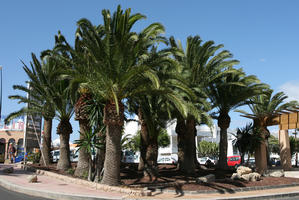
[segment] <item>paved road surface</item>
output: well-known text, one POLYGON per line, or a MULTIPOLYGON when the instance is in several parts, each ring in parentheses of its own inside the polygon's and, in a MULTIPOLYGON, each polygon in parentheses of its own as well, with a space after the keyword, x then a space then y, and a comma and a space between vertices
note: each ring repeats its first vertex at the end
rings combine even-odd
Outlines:
POLYGON ((49 199, 45 199, 45 198, 29 196, 24 194, 13 192, 6 189, 2 187, 0 187, 0 200, 51 200, 49 199))

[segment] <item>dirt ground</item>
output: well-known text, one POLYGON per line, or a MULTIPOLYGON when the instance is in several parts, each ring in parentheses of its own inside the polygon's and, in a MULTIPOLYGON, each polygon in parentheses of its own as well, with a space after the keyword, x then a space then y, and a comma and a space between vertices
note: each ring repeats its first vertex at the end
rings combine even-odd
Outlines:
MULTIPOLYGON (((220 171, 213 168, 207 169, 197 169, 195 174, 191 176, 186 176, 182 174, 176 170, 176 166, 172 165, 159 165, 159 174, 158 178, 143 177, 143 173, 138 171, 136 164, 129 164, 121 166, 121 182, 123 186, 129 187, 140 188, 144 187, 155 188, 155 187, 159 188, 175 190, 188 191, 215 190, 222 191, 224 190, 227 191, 238 188, 265 186, 279 185, 283 185, 296 183, 299 184, 299 178, 293 178, 283 177, 279 178, 273 177, 262 177, 262 180, 254 182, 241 181, 237 180, 231 180, 230 177, 234 170, 220 171), (197 177, 203 176, 209 174, 215 174, 216 178, 216 181, 211 183, 196 183, 195 181, 197 177), (184 182, 184 184, 174 184, 176 186, 170 185, 179 182, 184 182)), ((69 176, 72 176, 72 169, 67 172, 56 170, 56 165, 55 163, 46 168, 40 166, 36 164, 31 165, 36 168, 42 169, 69 176)), ((75 169, 77 163, 73 163, 71 168, 75 169)))

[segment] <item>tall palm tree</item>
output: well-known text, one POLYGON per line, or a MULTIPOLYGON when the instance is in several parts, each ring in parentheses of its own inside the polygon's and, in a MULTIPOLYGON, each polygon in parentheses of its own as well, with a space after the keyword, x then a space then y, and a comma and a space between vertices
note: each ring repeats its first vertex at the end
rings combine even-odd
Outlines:
POLYGON ((162 129, 165 128, 166 124, 171 118, 171 109, 176 109, 181 115, 186 116, 188 104, 183 99, 182 93, 193 93, 186 85, 178 73, 176 67, 178 63, 174 60, 169 58, 171 54, 176 52, 176 50, 171 48, 158 51, 154 47, 150 52, 149 56, 156 60, 156 68, 155 70, 160 80, 160 85, 159 89, 151 88, 153 89, 147 91, 147 94, 143 94, 133 98, 129 98, 128 104, 130 109, 138 116, 141 127, 141 155, 138 170, 146 170, 146 174, 155 175, 157 163, 158 149, 158 136, 162 129))
POLYGON ((106 154, 104 167, 105 169, 102 183, 110 185, 118 185, 120 181, 120 145, 121 133, 124 122, 124 99, 142 93, 146 93, 147 89, 153 86, 159 88, 159 79, 152 69, 155 64, 154 60, 150 63, 146 62, 148 58, 148 48, 160 40, 160 33, 164 32, 164 28, 161 24, 157 23, 152 24, 139 33, 132 32, 132 28, 137 21, 145 17, 140 14, 131 15, 130 8, 124 11, 118 6, 117 10, 112 16, 109 10, 103 10, 102 13, 105 25, 96 27, 91 24, 87 19, 83 19, 78 22, 78 26, 80 38, 89 54, 87 65, 92 66, 87 77, 87 84, 93 94, 100 97, 105 101, 104 116, 104 123, 106 126, 106 154))
MULTIPOLYGON (((250 102, 247 103, 251 111, 251 114, 243 110, 237 110, 235 111, 249 116, 255 120, 253 126, 259 129, 261 136, 263 139, 261 145, 256 149, 264 155, 267 155, 267 162, 269 162, 269 154, 267 149, 268 143, 268 138, 270 137, 270 133, 267 127, 267 121, 276 116, 277 112, 284 110, 293 106, 298 106, 298 101, 283 102, 288 98, 283 92, 279 92, 273 95, 273 90, 269 89, 263 92, 265 93, 252 97, 250 102)), ((258 165, 261 160, 257 159, 257 166, 261 167, 260 171, 267 169, 267 166, 258 165)))
POLYGON ((27 65, 23 63, 24 64, 23 68, 29 79, 29 88, 25 86, 19 85, 14 85, 13 88, 24 92, 31 95, 24 96, 16 95, 9 96, 10 99, 15 99, 19 100, 19 103, 25 103, 30 106, 23 107, 18 111, 9 114, 5 120, 5 123, 7 123, 14 118, 24 115, 41 115, 44 119, 44 125, 43 130, 44 130, 42 146, 41 152, 42 150, 41 164, 48 166, 50 163, 51 139, 52 125, 52 121, 55 115, 55 111, 54 106, 52 100, 52 92, 48 88, 49 85, 52 85, 56 82, 58 74, 57 66, 54 60, 53 60, 48 57, 43 57, 41 63, 34 54, 32 54, 31 70, 27 65))
MULTIPOLYGON (((55 110, 55 116, 59 122, 57 128, 56 132, 60 138, 60 156, 59 160, 57 164, 57 169, 62 170, 67 170, 70 166, 70 149, 69 144, 70 134, 73 132, 72 127, 70 120, 74 112, 74 105, 77 98, 76 94, 70 84, 71 83, 68 77, 65 76, 65 71, 69 70, 72 66, 72 63, 69 62, 70 58, 69 57, 68 52, 61 49, 54 48, 53 50, 45 50, 42 54, 52 59, 56 64, 59 75, 55 83, 51 85, 46 85, 51 92, 51 100, 53 103, 55 110)), ((55 37, 55 46, 61 45, 60 36, 60 31, 59 35, 55 37)))
POLYGON ((238 108, 240 106, 244 105, 248 102, 249 98, 251 98, 262 93, 263 89, 267 87, 265 84, 260 84, 258 79, 254 76, 246 76, 244 72, 241 69, 237 72, 230 74, 228 74, 216 80, 210 84, 207 91, 208 95, 213 107, 217 109, 213 114, 213 117, 218 120, 218 125, 220 128, 220 143, 219 168, 223 169, 227 168, 227 129, 229 128, 231 119, 230 120, 229 112, 234 109, 238 108))
POLYGON ((176 132, 178 136, 178 145, 179 169, 185 173, 194 173, 196 162, 197 164, 196 155, 196 147, 195 143, 196 129, 196 125, 202 122, 210 124, 212 123, 207 113, 210 109, 209 103, 207 101, 207 96, 204 89, 208 84, 212 82, 218 77, 224 74, 233 72, 233 69, 227 69, 227 67, 238 63, 238 60, 231 60, 232 54, 225 50, 218 52, 224 45, 214 45, 214 41, 208 41, 203 43, 199 36, 188 36, 185 51, 181 44, 176 42, 172 36, 170 39, 171 46, 180 50, 181 54, 175 55, 175 59, 180 63, 182 68, 180 72, 190 88, 196 93, 196 97, 191 98, 187 96, 186 97, 191 104, 195 105, 197 109, 191 109, 187 118, 177 114, 177 119, 176 132), (194 117, 196 116, 195 112, 200 113, 199 118, 194 117))
MULTIPOLYGON (((86 80, 85 78, 90 71, 88 63, 88 53, 85 49, 85 47, 80 40, 76 36, 74 48, 70 46, 66 39, 59 31, 58 35, 55 37, 56 43, 54 50, 59 54, 64 56, 59 58, 65 62, 68 67, 63 73, 64 78, 68 79, 70 82, 70 89, 72 93, 79 97, 76 101, 74 109, 75 109, 75 120, 79 121, 79 125, 80 133, 79 140, 83 140, 85 137, 84 132, 90 132, 91 128, 89 121, 89 114, 87 109, 87 105, 93 97, 92 93, 90 91, 86 85, 86 80)), ((79 156, 77 166, 74 175, 80 177, 87 173, 88 173, 89 167, 88 152, 83 145, 79 150, 79 156)), ((80 32, 77 31, 76 35, 80 35, 80 32)))

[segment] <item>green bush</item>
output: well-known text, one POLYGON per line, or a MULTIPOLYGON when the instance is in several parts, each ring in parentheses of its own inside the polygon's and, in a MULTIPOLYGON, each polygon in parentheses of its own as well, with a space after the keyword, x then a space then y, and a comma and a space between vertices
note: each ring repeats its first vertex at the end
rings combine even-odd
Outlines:
POLYGON ((75 171, 73 168, 68 168, 70 169, 67 169, 66 173, 71 174, 69 175, 73 175, 75 171))
POLYGON ((31 153, 28 155, 28 159, 27 160, 34 163, 39 163, 41 155, 41 153, 39 152, 35 153, 31 153))

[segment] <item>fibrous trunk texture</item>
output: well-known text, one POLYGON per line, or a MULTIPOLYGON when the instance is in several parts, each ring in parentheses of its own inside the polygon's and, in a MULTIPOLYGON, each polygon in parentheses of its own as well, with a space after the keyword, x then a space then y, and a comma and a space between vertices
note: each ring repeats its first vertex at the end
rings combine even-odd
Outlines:
POLYGON ((176 132, 178 136, 178 169, 182 172, 186 174, 193 174, 195 171, 195 160, 196 154, 194 146, 195 146, 195 135, 196 131, 195 126, 195 122, 192 120, 186 120, 178 118, 176 128, 176 132))
POLYGON ((120 174, 121 144, 120 145, 122 128, 124 123, 124 108, 123 104, 119 101, 119 111, 117 114, 116 105, 112 103, 106 103, 104 110, 104 123, 106 126, 106 151, 104 167, 104 175, 101 183, 109 185, 120 185, 120 174))
MULTIPOLYGON (((75 120, 79 120, 80 136, 80 140, 85 138, 84 137, 84 133, 91 130, 90 129, 88 118, 88 112, 86 108, 86 106, 91 99, 92 99, 92 95, 90 93, 86 92, 81 94, 80 93, 80 97, 75 105, 75 120)), ((83 177, 84 175, 88 173, 90 165, 88 152, 87 152, 85 147, 81 147, 79 151, 79 154, 77 166, 74 175, 79 177, 83 177)))
POLYGON ((52 119, 44 119, 44 126, 43 130, 44 130, 43 134, 42 147, 41 152, 42 150, 42 155, 40 159, 40 164, 47 166, 50 164, 51 160, 50 161, 51 155, 51 139, 52 123, 52 119))
POLYGON ((57 169, 62 170, 66 170, 70 168, 70 148, 69 143, 70 135, 72 132, 72 127, 69 121, 70 120, 61 120, 57 128, 57 134, 59 134, 60 138, 60 153, 59 160, 57 165, 57 169))
POLYGON ((227 149, 228 145, 227 140, 227 129, 229 128, 230 122, 230 118, 228 114, 226 113, 220 113, 219 117, 218 118, 218 125, 220 128, 220 134, 219 155, 219 160, 218 167, 221 169, 227 169, 228 165, 227 164, 227 149))
MULTIPOLYGON (((79 154, 77 166, 74 174, 75 176, 82 177, 86 174, 88 173, 89 169, 89 157, 92 156, 88 154, 85 147, 81 147, 79 151, 79 154)), ((89 131, 90 131, 90 127, 87 120, 85 120, 79 119, 80 136, 80 140, 83 139, 84 139, 84 132, 89 131)))

